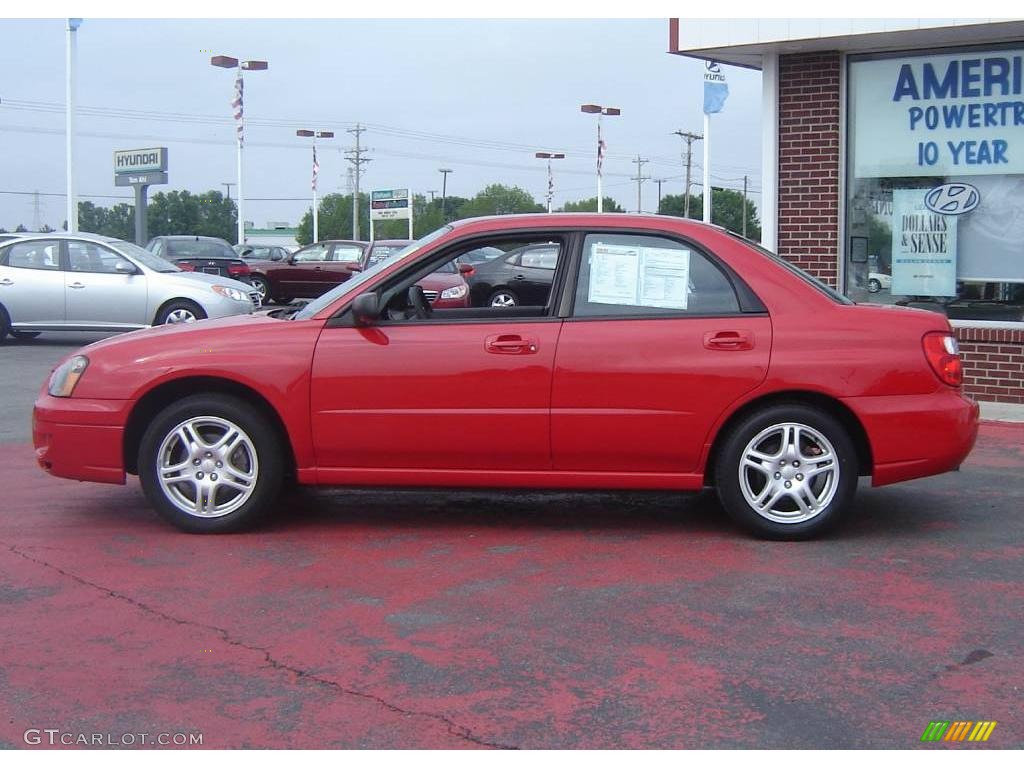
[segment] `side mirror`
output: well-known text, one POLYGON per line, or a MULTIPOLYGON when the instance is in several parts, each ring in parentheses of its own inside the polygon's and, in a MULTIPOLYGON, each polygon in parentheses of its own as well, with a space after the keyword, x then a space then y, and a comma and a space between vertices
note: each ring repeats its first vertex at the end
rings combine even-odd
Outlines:
POLYGON ((360 295, 355 299, 352 305, 352 313, 356 324, 366 326, 374 324, 379 317, 378 298, 377 293, 369 292, 360 295))
POLYGON ((458 266, 458 270, 460 274, 464 276, 468 276, 472 275, 476 271, 473 265, 466 263, 460 263, 458 266))
POLYGON ((115 263, 114 268, 115 273, 121 274, 132 275, 137 274, 137 270, 134 265, 129 262, 120 260, 115 263))

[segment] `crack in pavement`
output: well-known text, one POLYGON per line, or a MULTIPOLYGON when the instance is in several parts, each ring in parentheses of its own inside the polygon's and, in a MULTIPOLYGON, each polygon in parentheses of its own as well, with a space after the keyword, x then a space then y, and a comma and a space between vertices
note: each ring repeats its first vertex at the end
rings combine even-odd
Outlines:
POLYGON ((449 734, 456 737, 480 746, 498 749, 513 750, 519 747, 486 740, 473 734, 471 730, 440 714, 405 709, 373 694, 348 688, 334 681, 275 659, 268 649, 248 644, 231 636, 229 632, 223 628, 189 619, 183 619, 170 615, 126 595, 72 573, 20 550, 16 545, 5 545, 10 552, 28 561, 52 570, 83 585, 101 592, 108 597, 123 601, 144 612, 179 625, 203 629, 217 633, 224 643, 250 651, 263 654, 266 664, 271 668, 293 674, 298 680, 309 681, 343 694, 374 702, 391 712, 405 716, 417 716, 435 720, 445 725, 449 734))

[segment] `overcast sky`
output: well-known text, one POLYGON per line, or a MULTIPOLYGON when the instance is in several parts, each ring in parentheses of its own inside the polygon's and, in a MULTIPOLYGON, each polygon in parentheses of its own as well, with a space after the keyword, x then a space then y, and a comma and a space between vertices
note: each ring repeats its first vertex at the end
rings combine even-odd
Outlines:
MULTIPOLYGON (((113 186, 112 151, 153 146, 169 146, 169 185, 150 189, 205 191, 236 180, 233 124, 229 115, 234 72, 209 66, 213 53, 269 61, 269 70, 246 76, 245 218, 262 227, 271 220, 296 223, 310 203, 310 146, 294 136, 298 127, 334 130, 338 136, 320 149, 321 193, 346 191, 346 164, 340 151, 352 146, 354 137, 344 132, 358 121, 368 127, 361 140, 370 148, 362 189, 410 186, 419 193, 442 188, 438 167, 449 166, 448 193, 469 197, 491 181, 519 185, 543 201, 547 172, 534 150, 566 151, 568 158, 556 163, 556 204, 594 195, 595 118, 578 111, 583 102, 621 107, 623 116, 606 119, 605 191, 631 211, 636 208, 635 155, 650 159, 642 174, 664 179, 663 194, 682 192, 682 141, 672 130, 702 130, 702 63, 668 53, 668 20, 434 20, 214 21, 85 19, 78 33, 77 179, 81 198, 109 206, 132 190, 113 186)), ((0 226, 11 229, 20 223, 33 227, 34 193, 65 192, 64 123, 65 21, 0 20, 0 226)), ((760 73, 726 66, 730 95, 724 111, 713 119, 712 170, 714 183, 739 188, 747 173, 756 203, 760 186, 760 73)), ((64 197, 42 195, 40 223, 60 227, 64 220, 64 197)), ((643 184, 643 209, 656 208, 657 185, 643 184)), ((701 148, 695 143, 694 179, 700 184, 701 148)))

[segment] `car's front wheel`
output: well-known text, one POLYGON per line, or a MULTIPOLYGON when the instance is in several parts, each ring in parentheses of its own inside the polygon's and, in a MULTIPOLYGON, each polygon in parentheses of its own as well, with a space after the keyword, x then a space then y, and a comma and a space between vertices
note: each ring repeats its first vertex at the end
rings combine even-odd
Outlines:
POLYGON ((715 481, 719 497, 727 513, 737 522, 759 537, 776 539, 806 539, 820 534, 835 524, 854 496, 859 472, 856 450, 844 426, 829 413, 807 406, 795 404, 773 406, 748 416, 735 425, 726 436, 716 461, 715 481))
POLYGON ((508 289, 498 289, 492 293, 488 301, 488 306, 494 308, 509 308, 516 307, 519 303, 519 299, 517 295, 508 289))
POLYGON ((186 323, 192 323, 207 317, 205 312, 197 303, 183 299, 173 301, 164 306, 158 313, 155 319, 155 325, 186 323))
POLYGON ((881 289, 881 282, 875 278, 871 278, 868 282, 868 291, 872 293, 878 293, 881 289))
POLYGON ((266 418, 242 401, 225 395, 199 395, 186 398, 165 408, 152 422, 141 440, 138 457, 139 478, 147 498, 163 518, 182 530, 193 533, 219 533, 236 531, 253 525, 269 511, 280 490, 284 469, 279 436, 266 418))
POLYGON ((267 279, 259 275, 250 275, 249 281, 255 291, 259 293, 261 301, 261 303, 267 303, 268 285, 266 280, 267 279))

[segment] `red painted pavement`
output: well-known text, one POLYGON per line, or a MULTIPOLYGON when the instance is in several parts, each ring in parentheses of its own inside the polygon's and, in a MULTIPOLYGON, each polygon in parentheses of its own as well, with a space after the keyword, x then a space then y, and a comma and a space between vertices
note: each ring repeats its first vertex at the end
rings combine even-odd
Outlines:
POLYGON ((365 491, 301 492, 288 499, 274 526, 246 536, 196 537, 175 532, 151 514, 134 479, 125 487, 79 484, 44 475, 26 445, 0 445, 0 746, 22 747, 25 729, 56 729, 69 733, 203 733, 203 747, 544 748, 878 747, 947 749, 1024 747, 1024 644, 1019 627, 1024 608, 1024 425, 983 424, 977 448, 961 472, 881 489, 862 487, 854 513, 836 536, 816 543, 774 543, 751 540, 725 522, 709 495, 365 491), (921 745, 918 740, 930 720, 998 720, 988 745, 921 745))

